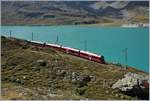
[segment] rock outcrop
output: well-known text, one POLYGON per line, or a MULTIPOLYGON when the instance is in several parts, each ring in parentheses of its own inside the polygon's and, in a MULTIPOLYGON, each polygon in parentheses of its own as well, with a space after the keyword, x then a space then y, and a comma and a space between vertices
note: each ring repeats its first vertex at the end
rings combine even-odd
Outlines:
POLYGON ((114 84, 112 86, 113 89, 118 89, 123 92, 127 94, 128 95, 132 96, 136 96, 142 99, 145 98, 143 99, 148 99, 149 91, 149 85, 148 76, 144 76, 142 75, 129 72, 130 73, 128 73, 123 76, 125 77, 119 80, 114 84))
POLYGON ((87 83, 91 81, 91 80, 90 76, 86 75, 83 75, 73 72, 72 75, 71 79, 73 80, 71 81, 78 85, 78 87, 82 87, 86 85, 87 83))
POLYGON ((38 60, 36 61, 37 65, 42 66, 46 66, 46 61, 44 60, 38 60))

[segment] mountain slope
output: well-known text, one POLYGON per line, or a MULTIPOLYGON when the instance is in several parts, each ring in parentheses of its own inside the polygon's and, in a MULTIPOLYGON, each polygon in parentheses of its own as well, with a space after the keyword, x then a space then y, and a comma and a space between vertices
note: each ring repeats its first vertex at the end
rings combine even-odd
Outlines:
POLYGON ((2 37, 1 54, 2 58, 1 59, 1 83, 2 89, 1 94, 3 99, 16 100, 14 99, 23 100, 37 100, 64 99, 103 99, 140 99, 134 96, 129 96, 117 90, 111 88, 112 84, 114 84, 118 79, 122 78, 125 73, 131 72, 143 75, 148 75, 148 74, 135 69, 130 67, 125 71, 122 66, 109 64, 105 65, 106 64, 101 64, 90 61, 76 57, 60 52, 50 48, 37 47, 26 41, 17 39, 11 38, 2 37))
POLYGON ((148 23, 148 12, 149 2, 147 1, 116 1, 112 2, 104 1, 42 1, 29 1, 31 2, 23 1, 2 1, 2 24, 7 25, 13 25, 17 24, 26 25, 47 25, 68 24, 84 24, 105 23, 112 23, 120 20, 124 20, 128 22, 129 23, 134 22, 132 23, 141 22, 148 23), (142 17, 143 18, 145 19, 143 21, 142 17), (138 19, 139 17, 142 19, 138 19))

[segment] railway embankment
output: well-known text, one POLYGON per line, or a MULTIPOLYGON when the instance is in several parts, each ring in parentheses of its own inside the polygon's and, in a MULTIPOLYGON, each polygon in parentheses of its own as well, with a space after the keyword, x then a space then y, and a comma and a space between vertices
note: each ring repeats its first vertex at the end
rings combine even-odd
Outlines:
POLYGON ((146 81, 149 74, 136 69, 131 67, 125 69, 119 65, 107 64, 102 64, 91 61, 67 54, 57 50, 51 48, 43 47, 38 47, 31 44, 24 40, 17 39, 13 38, 7 38, 2 36, 1 39, 1 86, 2 92, 1 90, 2 99, 8 99, 15 100, 13 99, 26 100, 34 100, 41 99, 39 100, 70 99, 99 99, 103 100, 110 99, 124 99, 129 100, 140 99, 148 99, 147 94, 150 92, 143 92, 139 90, 140 88, 136 89, 136 91, 140 91, 140 95, 145 94, 141 97, 134 93, 134 94, 129 90, 135 91, 135 89, 127 89, 127 93, 123 91, 120 85, 128 84, 128 88, 137 88, 137 84, 143 85, 140 83, 146 81), (131 80, 130 78, 124 79, 129 74, 136 79, 131 80))

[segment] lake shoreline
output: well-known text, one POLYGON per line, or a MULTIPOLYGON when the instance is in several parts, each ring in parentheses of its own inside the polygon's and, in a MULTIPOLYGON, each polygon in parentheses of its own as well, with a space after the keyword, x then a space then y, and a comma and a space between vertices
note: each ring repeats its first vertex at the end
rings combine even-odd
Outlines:
POLYGON ((121 27, 121 24, 115 23, 95 23, 93 24, 12 24, 14 25, 10 24, 3 24, 0 26, 94 26, 107 27, 121 27))
MULTIPOLYGON (((149 26, 144 27, 143 25, 143 27, 141 26, 142 27, 136 26, 135 27, 131 26, 132 24, 125 24, 119 23, 121 24, 117 23, 97 23, 95 24, 63 24, 57 25, 59 24, 54 25, 56 24, 50 25, 43 25, 45 24, 41 25, 43 24, 40 25, 36 24, 38 25, 34 24, 36 25, 32 24, 34 25, 29 25, 23 24, 25 25, 20 24, 22 25, 17 24, 9 25, 10 24, 6 25, 8 24, 4 25, 6 24, 0 26, 31 26, 29 27, 36 26, 79 26, 92 27, 106 27, 110 28, 111 27, 115 27, 128 28, 149 28, 149 26), (129 26, 127 25, 131 25, 129 26)), ((135 25, 137 25, 142 23, 139 23, 135 25)), ((136 24, 133 24, 134 25, 136 24)))

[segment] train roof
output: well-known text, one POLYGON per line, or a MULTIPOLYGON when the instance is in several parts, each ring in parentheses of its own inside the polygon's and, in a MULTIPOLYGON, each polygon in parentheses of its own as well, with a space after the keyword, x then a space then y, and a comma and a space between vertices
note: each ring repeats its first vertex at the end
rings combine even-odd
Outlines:
POLYGON ((47 43, 45 44, 56 47, 60 47, 60 45, 47 43))
POLYGON ((94 53, 93 53, 86 51, 81 50, 83 51, 80 52, 91 55, 98 57, 100 57, 102 56, 94 53))
MULTIPOLYGON (((48 45, 56 47, 60 47, 61 46, 63 48, 64 48, 78 52, 79 52, 79 49, 72 48, 68 47, 66 47, 59 45, 55 44, 45 43, 48 45)), ((98 57, 101 57, 101 55, 100 55, 86 51, 80 50, 81 53, 89 54, 90 55, 98 57)), ((32 42, 42 44, 45 42, 33 41, 29 41, 32 42)))
MULTIPOLYGON (((101 55, 97 55, 97 54, 86 51, 81 50, 80 52, 83 53, 95 56, 100 57, 101 57, 101 55)), ((78 52, 79 52, 79 49, 76 49, 68 47, 62 47, 68 49, 78 52)))
POLYGON ((42 44, 46 43, 46 45, 55 46, 56 47, 60 47, 60 45, 47 43, 45 42, 33 41, 27 40, 34 43, 42 44))
POLYGON ((35 41, 27 40, 34 43, 43 44, 44 42, 35 41))
POLYGON ((70 50, 72 50, 78 52, 79 52, 79 50, 74 48, 66 47, 62 47, 70 50))

